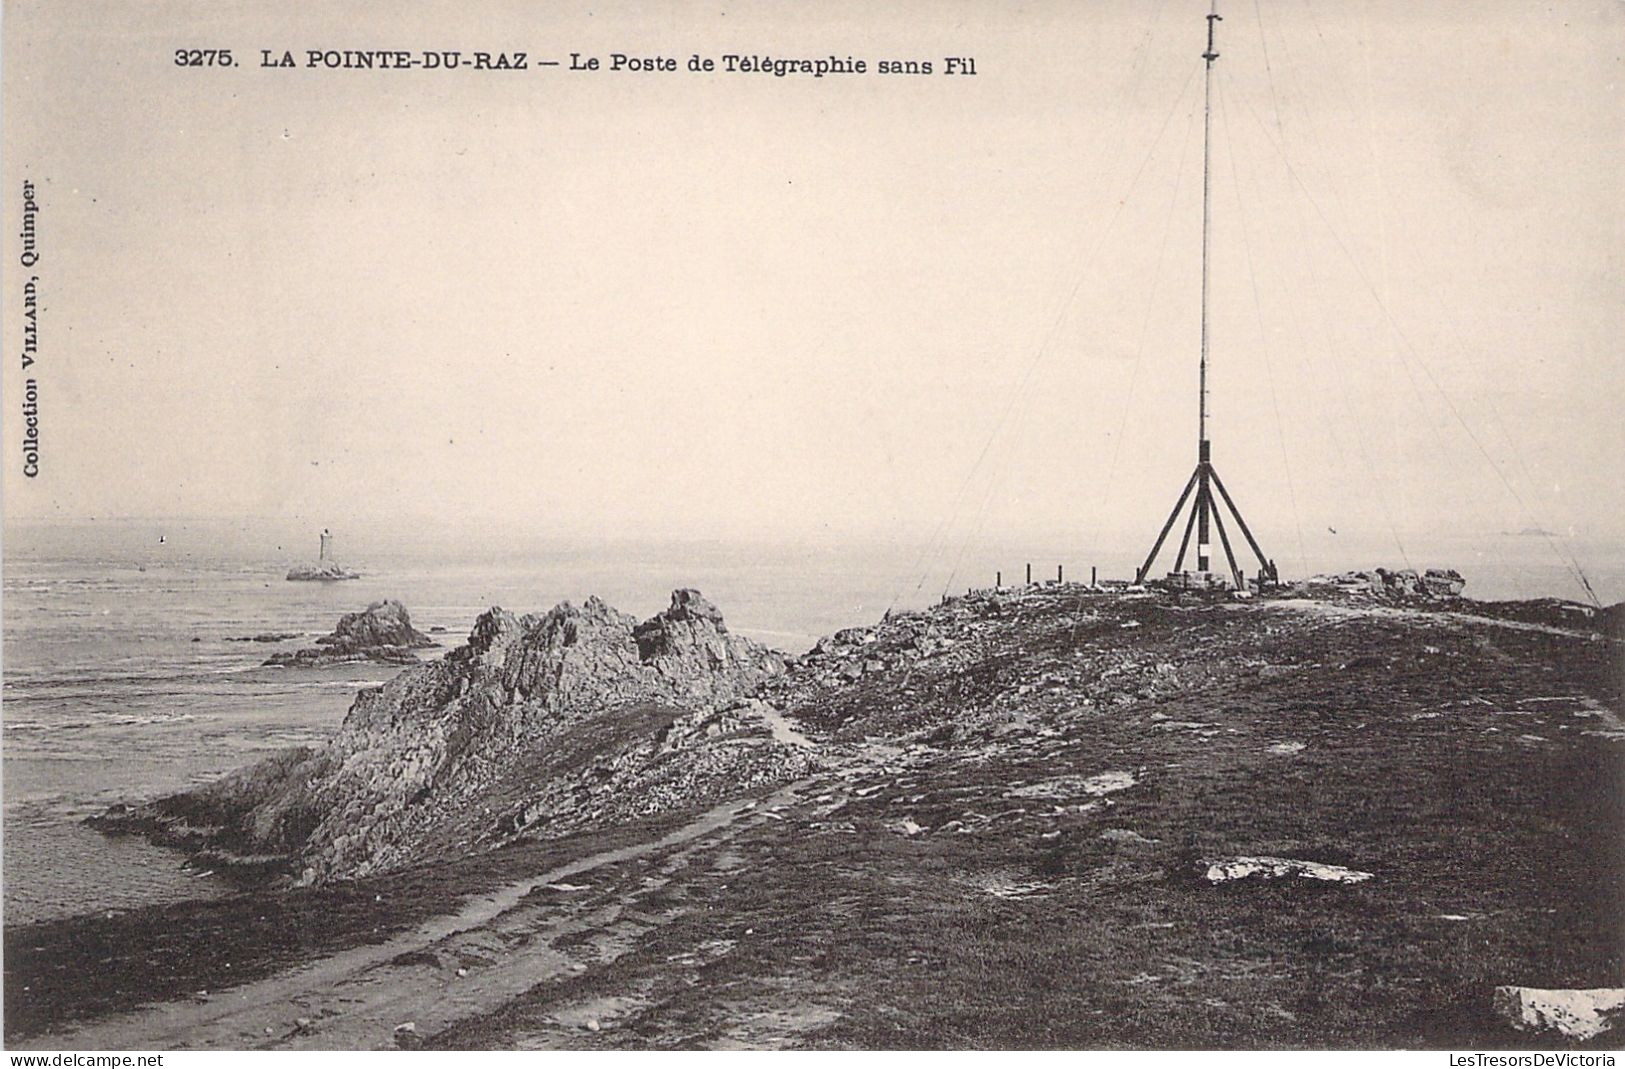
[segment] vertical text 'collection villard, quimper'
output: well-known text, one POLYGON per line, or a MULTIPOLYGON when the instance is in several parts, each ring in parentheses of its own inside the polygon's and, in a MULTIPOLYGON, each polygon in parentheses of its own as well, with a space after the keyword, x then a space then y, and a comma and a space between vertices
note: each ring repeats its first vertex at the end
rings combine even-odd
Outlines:
MULTIPOLYGON (((38 382, 33 376, 25 376, 23 384, 23 474, 30 479, 39 474, 39 427, 38 382)), ((38 358, 38 323, 39 275, 30 273, 25 279, 23 289, 23 318, 22 371, 29 372, 38 358)), ((39 261, 36 237, 36 222, 38 211, 35 187, 31 181, 23 180, 22 224, 20 234, 22 249, 19 259, 21 266, 31 272, 39 261)))

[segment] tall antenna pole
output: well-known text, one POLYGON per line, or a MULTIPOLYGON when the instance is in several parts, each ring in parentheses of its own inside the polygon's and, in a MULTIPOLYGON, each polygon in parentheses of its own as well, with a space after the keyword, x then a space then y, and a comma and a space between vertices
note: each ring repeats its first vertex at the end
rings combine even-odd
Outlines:
POLYGON ((1213 64, 1219 55, 1215 46, 1215 25, 1223 19, 1216 11, 1217 0, 1211 0, 1210 12, 1207 16, 1207 47, 1203 55, 1205 62, 1202 249, 1201 272, 1201 323, 1199 401, 1199 442, 1202 448, 1206 448, 1207 387, 1206 382, 1208 351, 1209 260, 1211 205, 1211 83, 1213 64))
POLYGON ((1211 0, 1207 21, 1207 47, 1202 56, 1205 62, 1201 291, 1201 325, 1199 379, 1199 449, 1197 465, 1145 560, 1136 573, 1136 582, 1145 582, 1162 547, 1188 501, 1192 506, 1170 580, 1180 585, 1207 588, 1224 583, 1210 574, 1211 558, 1210 526, 1216 526, 1229 569, 1229 579, 1239 591, 1247 585, 1235 556, 1214 491, 1215 486, 1260 565, 1259 586, 1279 582, 1275 567, 1262 551, 1211 462, 1211 446, 1207 433, 1207 366, 1209 346, 1209 290, 1211 222, 1211 95, 1213 63, 1219 56, 1215 43, 1216 23, 1223 19, 1217 12, 1217 0, 1211 0), (1195 575, 1182 571, 1193 528, 1197 537, 1195 575))
POLYGON ((1208 393, 1207 372, 1209 341, 1209 259, 1211 220, 1211 86, 1213 65, 1218 56, 1215 44, 1216 23, 1223 18, 1216 12, 1217 0, 1210 0, 1210 11, 1207 17, 1207 47, 1203 55, 1205 62, 1202 250, 1201 257, 1201 335, 1200 339, 1198 488, 1194 506, 1197 530, 1197 571, 1206 573, 1210 567, 1210 534, 1211 494, 1207 472, 1212 453, 1206 431, 1208 393))

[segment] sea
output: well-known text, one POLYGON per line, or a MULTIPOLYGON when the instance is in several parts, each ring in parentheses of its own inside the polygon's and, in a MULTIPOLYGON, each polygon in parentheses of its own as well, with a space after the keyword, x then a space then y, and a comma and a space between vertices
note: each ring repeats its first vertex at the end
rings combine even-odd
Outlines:
MULTIPOLYGON (((334 732, 358 690, 388 680, 399 668, 286 669, 262 666, 273 652, 301 647, 331 630, 339 616, 386 597, 404 601, 415 625, 450 649, 461 642, 479 613, 496 605, 523 613, 595 594, 642 619, 664 607, 676 587, 696 587, 721 608, 731 629, 789 653, 802 652, 825 634, 995 581, 1054 578, 1058 565, 1069 579, 1128 577, 1137 563, 1129 552, 1080 552, 1063 537, 966 544, 827 540, 587 539, 472 525, 433 530, 421 525, 358 525, 337 533, 335 557, 363 577, 333 583, 285 581, 287 568, 316 557, 317 531, 280 520, 87 521, 7 524, 4 530, 0 716, 3 918, 7 925, 226 894, 234 888, 219 875, 193 867, 182 855, 132 837, 105 837, 82 822, 111 804, 152 798, 200 784, 281 748, 320 743, 334 732), (272 632, 297 636, 280 642, 242 641, 272 632)), ((1376 566, 1455 566, 1468 576, 1468 593, 1482 598, 1585 597, 1565 553, 1574 555, 1603 602, 1625 598, 1625 553, 1619 545, 1509 535, 1446 543, 1412 540, 1398 561, 1392 544, 1361 549, 1345 543, 1282 573, 1376 566)))

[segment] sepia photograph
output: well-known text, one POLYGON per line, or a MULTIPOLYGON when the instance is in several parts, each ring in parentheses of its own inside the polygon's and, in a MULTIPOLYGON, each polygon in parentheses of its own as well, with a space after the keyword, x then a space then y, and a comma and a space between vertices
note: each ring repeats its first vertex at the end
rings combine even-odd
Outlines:
POLYGON ((5 0, 0 20, 4 206, 0 724, 3 1041, 12 1065, 156 1068, 215 1052, 773 1051, 1179 1052, 1400 1052, 1433 1065, 1613 1066, 1625 1036, 1625 4, 1615 0, 947 0, 908 2, 5 0))

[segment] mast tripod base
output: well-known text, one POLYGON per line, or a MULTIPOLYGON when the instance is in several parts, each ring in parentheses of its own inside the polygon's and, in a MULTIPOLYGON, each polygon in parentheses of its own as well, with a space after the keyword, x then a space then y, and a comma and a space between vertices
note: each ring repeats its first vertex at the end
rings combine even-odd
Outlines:
POLYGON ((1249 587, 1237 562, 1220 507, 1220 502, 1235 522, 1259 564, 1257 587, 1267 587, 1278 583, 1278 573, 1273 562, 1264 554, 1212 464, 1210 443, 1204 440, 1199 443, 1199 459, 1196 467, 1136 576, 1136 583, 1144 583, 1173 526, 1190 500, 1191 506, 1173 571, 1168 574, 1167 583, 1177 589, 1219 590, 1231 584, 1239 591, 1249 587), (1209 528, 1216 528, 1228 568, 1228 575, 1210 569, 1212 550, 1209 528), (1194 570, 1187 571, 1184 567, 1193 532, 1197 538, 1194 570))
POLYGON ((1162 582, 1167 587, 1183 590, 1210 590, 1231 589, 1233 577, 1219 572, 1182 570, 1167 573, 1162 582))

